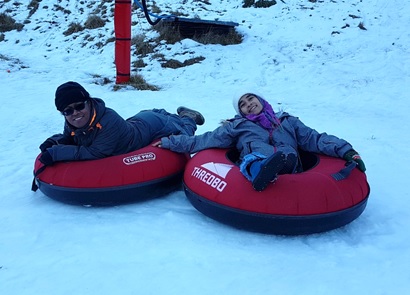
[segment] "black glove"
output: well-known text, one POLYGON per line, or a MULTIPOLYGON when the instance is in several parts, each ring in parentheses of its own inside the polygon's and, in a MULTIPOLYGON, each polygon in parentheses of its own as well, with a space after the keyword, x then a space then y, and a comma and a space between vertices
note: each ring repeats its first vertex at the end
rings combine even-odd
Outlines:
POLYGON ((49 138, 43 142, 39 147, 39 148, 43 154, 47 149, 48 148, 52 147, 52 146, 57 144, 57 141, 54 140, 50 138, 49 138))
POLYGON ((42 163, 46 166, 54 165, 53 164, 54 162, 52 157, 49 151, 47 150, 45 151, 41 154, 40 159, 39 159, 41 163, 42 163))
POLYGON ((346 161, 353 161, 357 163, 357 166, 360 171, 365 172, 366 170, 365 165, 359 154, 359 153, 352 149, 346 152, 343 157, 346 161))

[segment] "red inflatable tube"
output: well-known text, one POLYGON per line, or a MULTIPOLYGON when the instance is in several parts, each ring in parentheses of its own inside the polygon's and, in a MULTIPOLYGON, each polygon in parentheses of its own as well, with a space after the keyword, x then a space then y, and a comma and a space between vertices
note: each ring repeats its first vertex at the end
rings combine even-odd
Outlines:
POLYGON ((263 192, 258 192, 253 189, 251 183, 240 173, 239 168, 233 163, 238 159, 234 150, 214 149, 209 149, 196 154, 186 165, 183 182, 186 195, 196 209, 211 218, 232 226, 252 231, 274 234, 287 235, 296 235, 316 233, 331 230, 346 225, 358 217, 365 209, 370 190, 365 174, 355 168, 346 179, 338 181, 331 176, 345 167, 345 161, 341 159, 308 153, 301 151, 301 158, 305 172, 297 174, 281 175, 274 184, 270 184, 263 192))
MULTIPOLYGON (((103 159, 87 161, 59 162, 46 168, 35 177, 35 181, 38 187, 44 194, 53 199, 66 203, 82 205, 104 206, 135 202, 164 195, 182 187, 182 178, 185 165, 189 157, 184 154, 177 153, 151 146, 146 147, 123 155, 108 157, 103 159)), ((38 157, 35 162, 34 172, 35 176, 43 166, 38 157)))

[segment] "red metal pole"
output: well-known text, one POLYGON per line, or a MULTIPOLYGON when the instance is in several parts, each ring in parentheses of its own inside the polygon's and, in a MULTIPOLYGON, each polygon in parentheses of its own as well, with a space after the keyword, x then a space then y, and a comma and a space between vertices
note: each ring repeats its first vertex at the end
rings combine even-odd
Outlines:
POLYGON ((116 84, 127 82, 129 82, 130 78, 131 64, 131 4, 132 4, 131 0, 115 0, 114 20, 115 38, 115 54, 116 76, 116 84))

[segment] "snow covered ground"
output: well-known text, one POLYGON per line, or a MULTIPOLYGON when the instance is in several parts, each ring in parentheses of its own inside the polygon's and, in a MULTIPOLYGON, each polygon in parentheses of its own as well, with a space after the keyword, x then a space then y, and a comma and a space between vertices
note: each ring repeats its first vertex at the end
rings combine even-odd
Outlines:
MULTIPOLYGON (((114 2, 40 1, 38 9, 29 18, 27 4, 12 0, 0 2, 0 13, 5 12, 24 25, 24 29, 4 32, 0 46, 1 134, 0 163, 0 294, 327 294, 404 294, 410 287, 410 213, 408 182, 409 125, 410 61, 410 1, 284 0, 269 8, 242 8, 242 0, 185 1, 181 0, 156 1, 162 12, 180 11, 191 17, 237 22, 245 40, 239 45, 204 45, 187 39, 173 45, 164 44, 156 49, 167 59, 186 60, 193 57, 206 57, 201 63, 177 69, 162 68, 158 60, 149 55, 144 60, 147 65, 138 72, 150 83, 159 87, 161 91, 138 91, 130 87, 114 92, 112 83, 102 85, 97 83, 102 76, 115 81, 114 42, 99 48, 97 44, 113 37, 113 18, 104 27, 67 36, 63 34, 71 22, 83 22, 100 5, 113 9, 114 2), (197 134, 216 128, 220 120, 233 116, 232 96, 246 89, 256 89, 267 97, 276 109, 280 108, 300 117, 307 125, 347 139, 361 154, 366 164, 371 193, 367 208, 359 218, 345 227, 321 234, 292 237, 257 234, 231 228, 206 217, 193 208, 182 191, 142 203, 106 208, 88 208, 61 204, 31 189, 33 164, 40 143, 48 136, 62 131, 63 119, 54 107, 54 93, 57 86, 69 80, 80 82, 94 97, 99 97, 126 118, 143 109, 158 107, 173 111, 180 105, 196 108, 206 116, 206 123, 198 129, 197 134)), ((139 9, 133 13, 133 34, 154 35, 139 9)))

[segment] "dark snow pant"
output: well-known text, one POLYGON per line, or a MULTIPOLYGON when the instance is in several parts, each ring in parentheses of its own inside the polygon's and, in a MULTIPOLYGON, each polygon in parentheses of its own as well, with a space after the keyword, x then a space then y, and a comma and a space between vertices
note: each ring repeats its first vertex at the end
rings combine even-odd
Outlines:
POLYGON ((277 174, 289 174, 296 173, 298 168, 298 153, 289 145, 282 145, 274 146, 261 142, 257 142, 249 144, 249 151, 251 152, 244 156, 240 165, 240 170, 245 177, 252 182, 252 177, 249 172, 250 165, 256 161, 262 161, 265 159, 269 158, 276 153, 280 152, 284 155, 285 159, 283 168, 277 174))
POLYGON ((126 120, 133 124, 139 133, 139 140, 141 144, 141 148, 150 144, 155 140, 172 135, 182 134, 191 136, 195 133, 197 126, 193 119, 188 117, 181 117, 178 115, 170 113, 163 109, 154 109, 150 110, 144 110, 126 120))

